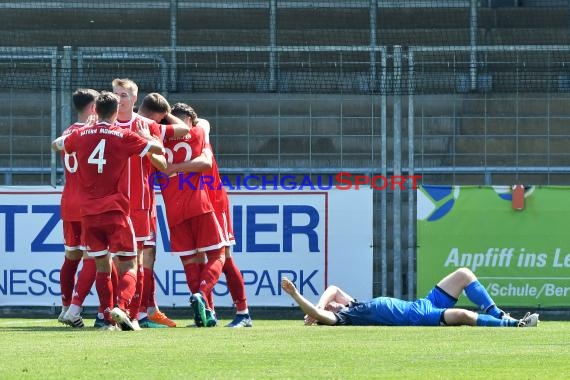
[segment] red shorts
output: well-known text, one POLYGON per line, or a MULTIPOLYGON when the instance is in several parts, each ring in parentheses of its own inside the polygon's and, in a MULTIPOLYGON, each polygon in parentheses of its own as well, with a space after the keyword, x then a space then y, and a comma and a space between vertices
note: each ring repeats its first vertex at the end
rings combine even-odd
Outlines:
POLYGON ((63 225, 64 245, 66 251, 79 250, 84 250, 85 248, 82 239, 81 228, 82 230, 82 223, 79 221, 63 221, 63 225))
POLYGON ((140 209, 136 209, 134 210, 130 210, 130 216, 134 229, 135 239, 137 242, 137 248, 142 249, 145 241, 151 238, 150 227, 150 210, 140 209))
POLYGON ((235 238, 233 232, 233 228, 231 219, 229 209, 223 209, 225 210, 215 212, 216 217, 220 226, 222 230, 222 236, 225 242, 224 246, 228 246, 235 245, 235 238))
POLYGON ((156 216, 151 216, 150 221, 150 238, 144 241, 144 247, 152 247, 156 246, 156 238, 157 224, 157 220, 156 216))
POLYGON ((140 209, 130 210, 130 215, 129 215, 133 225, 136 241, 144 241, 150 238, 150 210, 140 209))
POLYGON ((213 212, 204 214, 188 219, 181 223, 170 228, 170 234, 172 254, 176 256, 185 256, 192 255, 196 253, 218 249, 225 246, 221 228, 213 212))
POLYGON ((84 216, 82 220, 82 231, 88 255, 93 257, 102 256, 110 253, 122 256, 136 256, 134 234, 132 224, 128 216, 119 211, 113 211, 97 215, 84 216))

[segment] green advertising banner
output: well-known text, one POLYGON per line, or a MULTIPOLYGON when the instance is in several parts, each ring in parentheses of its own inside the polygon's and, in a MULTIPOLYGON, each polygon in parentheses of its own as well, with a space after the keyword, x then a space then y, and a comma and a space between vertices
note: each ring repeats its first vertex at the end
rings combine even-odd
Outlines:
MULTIPOLYGON (((442 278, 457 268, 468 267, 475 273, 499 306, 546 307, 570 306, 570 187, 525 187, 524 210, 513 210, 511 190, 508 186, 486 187, 435 186, 422 186, 417 189, 417 236, 418 241, 417 258, 417 295, 422 298, 442 278)), ((463 297, 460 305, 470 305, 463 297)))

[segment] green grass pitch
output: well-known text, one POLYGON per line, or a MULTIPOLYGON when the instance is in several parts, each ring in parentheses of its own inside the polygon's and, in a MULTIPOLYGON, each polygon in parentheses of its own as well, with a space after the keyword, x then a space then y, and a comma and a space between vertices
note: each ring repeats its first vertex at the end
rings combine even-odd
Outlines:
MULTIPOLYGON (((265 379, 269 378, 328 379, 376 378, 381 379, 435 378, 472 379, 567 379, 570 374, 570 322, 542 322, 538 328, 408 327, 305 327, 300 320, 254 320, 254 327, 246 329, 204 328, 147 329, 139 332, 98 331, 91 328, 73 329, 59 325, 54 319, 0 319, 0 379, 265 379)), ((186 326, 191 320, 177 319, 178 326, 186 326)), ((90 327, 94 320, 85 320, 90 327)))

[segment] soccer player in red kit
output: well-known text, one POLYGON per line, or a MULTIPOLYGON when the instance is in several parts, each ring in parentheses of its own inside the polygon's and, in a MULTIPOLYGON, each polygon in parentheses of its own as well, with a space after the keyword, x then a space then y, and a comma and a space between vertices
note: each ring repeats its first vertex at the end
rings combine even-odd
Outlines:
MULTIPOLYGON (((75 327, 84 327, 83 320, 80 315, 81 307, 95 280, 96 267, 94 259, 87 256, 83 249, 83 244, 81 240, 81 217, 79 205, 80 199, 77 182, 77 163, 75 155, 62 152, 64 167, 65 183, 61 199, 61 216, 63 223, 65 254, 64 262, 60 271, 60 283, 62 299, 62 309, 57 321, 75 327), (75 276, 80 262, 83 257, 83 263, 81 271, 75 284, 75 276), (73 292, 75 286, 77 291, 73 292)), ((99 93, 92 89, 77 89, 72 96, 72 101, 77 114, 77 121, 69 126, 62 134, 67 135, 91 122, 96 118, 95 101, 99 93)))
MULTIPOLYGON (((158 324, 170 327, 176 327, 176 323, 168 318, 158 307, 155 297, 155 289, 156 287, 153 268, 156 260, 155 240, 156 238, 156 204, 155 195, 152 187, 150 190, 150 232, 152 237, 144 242, 142 265, 144 274, 142 291, 141 292, 141 304, 139 309, 138 318, 141 327, 161 327, 152 324, 158 324)), ((171 123, 173 130, 172 135, 175 137, 183 136, 188 133, 189 127, 181 120, 175 117, 171 113, 171 107, 167 100, 161 95, 157 93, 149 93, 144 98, 138 110, 138 115, 145 117, 157 123, 164 122, 168 128, 171 123)))
MULTIPOLYGON (((181 173, 170 178, 170 183, 161 190, 165 203, 170 235, 172 254, 181 257, 188 285, 192 293, 191 301, 195 314, 199 315, 203 325, 207 327, 213 327, 218 323, 207 300, 219 278, 225 261, 224 249, 225 243, 221 228, 215 216, 213 207, 206 191, 200 184, 200 173, 181 173), (207 263, 202 267, 204 254, 207 258, 207 263)), ((189 133, 181 138, 166 139, 164 144, 168 163, 177 163, 191 160, 204 154, 210 160, 198 171, 204 171, 211 167, 211 153, 208 148, 203 129, 199 128, 191 128, 189 133)))
MULTIPOLYGON (((248 308, 243 278, 239 269, 232 258, 230 246, 235 244, 229 208, 229 198, 221 183, 218 167, 209 142, 210 123, 204 119, 199 119, 194 109, 185 103, 178 103, 173 106, 172 112, 182 120, 195 128, 203 129, 207 143, 206 147, 212 154, 212 167, 202 172, 203 186, 206 190, 213 206, 217 220, 221 227, 225 243, 224 251, 225 261, 222 271, 226 277, 227 285, 236 308, 236 315, 233 321, 229 323, 226 327, 252 327, 252 323, 248 308)), ((199 171, 200 167, 195 165, 200 158, 194 160, 173 164, 168 167, 166 173, 199 171)), ((213 310, 213 296, 210 292, 208 302, 213 310)))
MULTIPOLYGON (((144 242, 152 239, 150 228, 151 224, 151 198, 153 190, 149 185, 148 180, 152 166, 162 171, 166 166, 165 158, 160 155, 152 155, 147 157, 133 157, 129 158, 128 175, 128 191, 130 203, 130 216, 133 223, 137 245, 137 256, 138 266, 136 291, 129 309, 130 316, 133 320, 137 320, 142 298, 144 283, 143 256, 144 242)), ((138 94, 138 86, 132 80, 117 78, 112 81, 113 92, 120 97, 118 118, 116 124, 119 127, 136 131, 137 125, 141 122, 147 123, 151 134, 161 139, 187 134, 188 127, 177 118, 167 115, 168 125, 161 125, 150 119, 145 118, 133 112, 133 108, 137 100, 138 94)))
POLYGON ((68 153, 75 153, 78 166, 78 181, 81 197, 82 234, 89 256, 95 257, 97 266, 96 287, 100 302, 104 307, 104 318, 107 323, 105 327, 111 329, 115 320, 123 330, 134 330, 135 328, 125 311, 133 296, 136 284, 136 249, 133 230, 129 217, 129 204, 126 173, 128 158, 133 155, 160 154, 164 151, 161 142, 151 136, 144 124, 140 126, 139 134, 114 126, 118 111, 119 97, 113 93, 103 92, 96 99, 96 109, 99 121, 94 125, 81 128, 68 135, 59 137, 51 144, 55 150, 64 150, 68 153), (117 298, 113 294, 110 273, 111 273, 110 254, 116 255, 119 275, 117 298), (113 308, 115 298, 117 299, 117 306, 113 308))

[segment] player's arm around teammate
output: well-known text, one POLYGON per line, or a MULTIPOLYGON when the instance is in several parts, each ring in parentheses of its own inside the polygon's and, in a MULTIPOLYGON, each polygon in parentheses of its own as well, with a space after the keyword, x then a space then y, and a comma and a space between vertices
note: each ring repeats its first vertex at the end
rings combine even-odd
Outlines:
MULTIPOLYGON (((150 153, 143 157, 130 157, 129 162, 129 168, 127 174, 127 178, 129 185, 129 198, 130 204, 129 213, 133 224, 137 246, 137 270, 136 291, 129 308, 130 317, 137 320, 142 301, 145 284, 143 263, 144 259, 144 243, 152 239, 151 224, 151 208, 153 192, 148 183, 148 178, 154 164, 160 169, 165 166, 165 159, 158 153, 154 154, 150 153)), ((117 125, 122 128, 135 132, 140 132, 141 128, 146 130, 147 125, 150 134, 160 140, 172 130, 166 127, 162 128, 152 120, 143 117, 133 112, 134 106, 138 99, 138 86, 130 79, 115 78, 112 82, 113 92, 120 97, 117 125)))
POLYGON ((141 137, 128 130, 122 130, 113 125, 116 119, 119 99, 115 94, 103 92, 97 97, 96 108, 100 121, 93 126, 79 129, 69 135, 58 138, 51 144, 55 149, 77 154, 80 175, 82 226, 82 230, 89 255, 95 257, 97 270, 96 286, 101 305, 105 306, 104 313, 107 326, 112 326, 111 317, 125 329, 133 329, 131 322, 124 312, 132 297, 136 280, 136 263, 133 259, 134 250, 132 226, 128 218, 128 195, 123 181, 128 157, 137 154, 141 157, 148 152, 159 153, 164 148, 155 142, 141 137), (117 307, 112 310, 115 299, 111 285, 110 274, 111 270, 109 257, 112 253, 119 256, 118 266, 120 277, 118 287, 117 307))
MULTIPOLYGON (((143 240, 139 264, 142 269, 141 275, 140 306, 138 310, 134 310, 137 305, 133 305, 132 313, 138 312, 137 318, 141 327, 159 327, 163 326, 176 327, 176 323, 167 317, 159 308, 155 298, 156 283, 153 270, 156 259, 155 241, 156 237, 156 203, 154 189, 149 187, 149 196, 150 200, 149 215, 150 238, 143 240)), ((170 114, 171 109, 167 100, 161 95, 157 93, 149 93, 144 97, 141 105, 138 110, 139 122, 148 127, 155 139, 163 143, 166 138, 174 138, 186 135, 190 128, 179 119, 170 114), (159 124, 162 120, 166 124, 159 124)), ((165 170, 166 157, 162 155, 153 155, 148 157, 155 170, 165 170)))
MULTIPOLYGON (((136 124, 137 132, 143 137, 149 140, 153 140, 163 148, 163 143, 161 139, 151 134, 148 124, 142 120, 138 120, 136 124)), ((158 170, 165 170, 167 167, 167 162, 165 157, 163 153, 164 150, 159 153, 147 153, 147 157, 148 157, 153 167, 158 170)))
MULTIPOLYGON (((222 184, 218 168, 209 139, 211 128, 209 121, 198 117, 193 108, 183 103, 177 103, 173 108, 173 112, 194 128, 198 128, 203 131, 208 148, 202 155, 191 160, 170 165, 166 172, 170 175, 177 172, 187 173, 192 172, 199 172, 204 181, 200 183, 205 189, 212 204, 224 238, 224 262, 222 270, 226 278, 228 288, 236 309, 236 316, 226 327, 253 327, 247 304, 247 300, 243 278, 231 255, 231 245, 235 244, 230 212, 229 198, 222 184)), ((210 294, 209 304, 213 308, 213 294, 210 294)))

